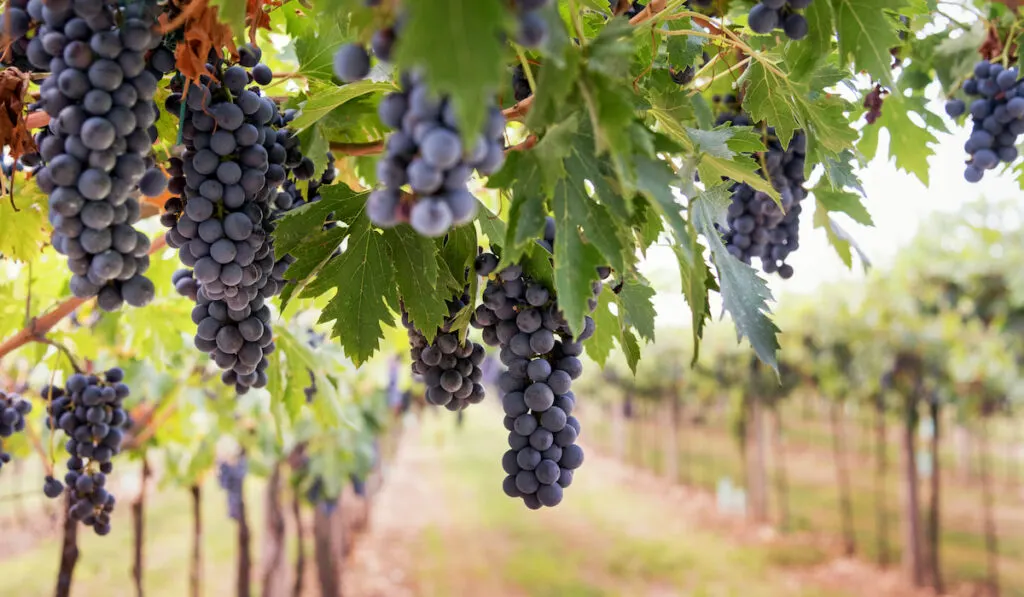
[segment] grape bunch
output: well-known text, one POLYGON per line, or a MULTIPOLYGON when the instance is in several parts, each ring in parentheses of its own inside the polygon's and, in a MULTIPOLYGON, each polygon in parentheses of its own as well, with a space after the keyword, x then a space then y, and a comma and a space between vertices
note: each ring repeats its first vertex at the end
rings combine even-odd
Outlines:
POLYGON ((235 464, 220 462, 218 468, 218 482, 221 488, 225 490, 227 495, 228 516, 237 521, 241 520, 243 513, 243 495, 245 478, 248 470, 246 458, 242 455, 235 464))
POLYGON ((513 68, 512 81, 513 93, 515 101, 519 102, 531 96, 533 92, 531 88, 523 67, 520 63, 513 68))
MULTIPOLYGON (((351 43, 340 47, 335 53, 333 59, 333 69, 336 76, 343 82, 348 83, 364 79, 369 75, 371 67, 370 55, 365 46, 359 43, 351 43)), ((405 19, 400 13, 391 25, 375 31, 371 40, 371 49, 378 59, 390 63, 395 44, 405 19)), ((365 0, 364 4, 369 7, 377 7, 382 3, 378 0, 365 0)))
POLYGON ((380 103, 379 114, 383 123, 395 131, 387 139, 385 154, 377 164, 377 178, 382 187, 369 194, 366 209, 369 220, 381 227, 391 227, 402 221, 408 221, 414 230, 425 236, 436 237, 443 235, 451 226, 471 222, 476 213, 477 200, 468 189, 467 183, 474 170, 486 176, 498 171, 504 162, 503 134, 505 127, 505 118, 496 106, 490 105, 484 129, 470 145, 464 145, 454 107, 448 99, 434 97, 420 76, 406 74, 403 78, 403 92, 390 93, 380 103), (407 184, 413 194, 403 196, 402 188, 407 184))
POLYGON ((799 11, 808 7, 813 0, 762 0, 751 9, 748 15, 748 25, 755 33, 766 34, 780 27, 790 40, 802 40, 809 31, 808 21, 799 11))
POLYGON ((176 291, 180 295, 188 298, 195 303, 198 299, 198 295, 199 285, 195 278, 192 269, 183 268, 175 271, 172 275, 171 279, 176 291))
POLYGON ((413 373, 422 376, 427 387, 426 400, 433 405, 446 407, 449 411, 459 411, 471 405, 482 402, 486 394, 481 382, 482 374, 480 367, 485 355, 485 347, 468 339, 460 343, 458 330, 452 330, 453 319, 471 300, 467 289, 463 295, 447 301, 449 313, 442 328, 438 329, 433 341, 428 343, 425 336, 410 320, 407 313, 403 312, 402 322, 408 331, 413 373))
POLYGON ((32 410, 32 405, 29 401, 22 399, 18 394, 10 394, 0 391, 0 469, 11 460, 11 455, 3 450, 3 438, 11 437, 14 433, 23 431, 26 424, 24 417, 32 410))
MULTIPOLYGON (((168 98, 168 104, 186 107, 181 127, 185 149, 180 158, 170 160, 170 191, 176 195, 167 201, 161 221, 169 229, 166 235, 168 245, 178 249, 180 261, 192 270, 197 304, 191 315, 197 326, 195 345, 223 369, 222 380, 240 393, 266 385, 267 355, 274 350, 270 308, 265 302, 282 288, 284 282, 274 277, 275 258, 270 235, 273 229, 271 199, 277 196, 276 188, 286 181, 288 163, 302 163, 293 159, 300 140, 290 130, 273 128, 279 112, 273 101, 262 96, 258 86, 249 86, 255 77, 240 65, 226 67, 219 63, 219 82, 205 76, 185 92, 179 88, 168 98)), ((183 275, 175 280, 191 295, 192 283, 183 275)))
MULTIPOLYGON (((506 476, 502 487, 508 496, 522 498, 528 508, 553 507, 561 502, 564 488, 572 483, 574 471, 583 463, 583 450, 575 443, 581 429, 578 420, 572 416, 576 399, 570 384, 582 374, 581 356, 584 341, 594 334, 594 320, 586 316, 584 331, 574 339, 558 306, 557 298, 543 285, 531 279, 520 265, 512 265, 489 279, 483 294, 483 303, 476 308, 472 324, 482 330, 486 344, 501 347, 500 359, 509 368, 498 378, 510 448, 501 459, 506 476)), ((478 276, 491 276, 498 264, 498 258, 489 252, 477 257, 475 266, 478 276)), ((594 296, 601 291, 602 282, 594 282, 594 296)), ((609 273, 602 267, 601 278, 609 273)), ((596 300, 591 300, 591 308, 596 307, 596 300)))
POLYGON ((550 3, 550 0, 511 0, 518 24, 517 40, 520 45, 529 48, 535 48, 544 44, 549 36, 548 23, 541 11, 550 3))
POLYGON ((150 154, 156 135, 155 123, 160 114, 153 100, 162 73, 151 68, 146 55, 166 53, 155 30, 158 6, 137 2, 123 8, 100 0, 29 2, 28 14, 40 17, 41 23, 26 49, 27 58, 37 68, 51 73, 40 85, 40 105, 51 118, 49 125, 35 137, 44 166, 34 176, 40 189, 49 196, 49 217, 54 229, 52 245, 67 257, 72 276, 70 286, 75 297, 98 297, 98 305, 109 312, 126 302, 134 307, 147 304, 154 297, 154 285, 143 276, 149 265, 149 238, 132 228, 141 215, 136 193, 160 194, 163 177, 150 154))
POLYGON ((123 437, 130 420, 122 402, 130 395, 130 388, 123 382, 124 372, 119 368, 111 368, 102 377, 77 373, 69 377, 63 389, 51 385, 41 393, 49 402, 47 426, 51 429, 62 429, 68 438, 64 448, 69 456, 66 464, 68 471, 64 477, 64 484, 50 475, 44 481, 44 495, 54 499, 63 493, 65 483, 70 493, 72 503, 69 514, 73 519, 93 528, 97 535, 107 535, 110 530, 110 516, 115 504, 115 497, 105 489, 106 476, 113 471, 112 457, 120 452, 123 437))
MULTIPOLYGON (((765 273, 777 272, 784 280, 793 276, 793 267, 785 262, 789 255, 799 247, 799 217, 802 210, 801 203, 807 194, 803 187, 806 145, 806 135, 798 130, 787 148, 783 148, 772 127, 767 127, 765 140, 767 151, 758 157, 767 168, 767 176, 763 169, 759 171, 781 195, 782 208, 766 193, 756 190, 744 183, 734 183, 731 188, 732 196, 727 212, 727 229, 723 231, 723 240, 729 253, 749 265, 754 257, 758 258, 765 273)), ((717 124, 731 123, 736 126, 749 126, 753 124, 746 114, 725 113, 719 117, 717 124)))
MULTIPOLYGON (((15 67, 22 71, 29 72, 37 70, 27 58, 28 48, 32 38, 37 35, 37 30, 42 19, 42 11, 44 4, 42 0, 9 0, 0 19, 0 38, 3 42, 3 47, 10 48, 3 56, 3 65, 15 67)), ((43 71, 49 69, 37 69, 43 71)))
POLYGON ((1011 163, 1018 157, 1017 142, 1024 129, 1024 82, 1020 81, 1017 67, 1008 68, 998 63, 982 60, 975 64, 972 77, 965 81, 962 88, 966 96, 975 98, 968 107, 964 100, 957 98, 947 102, 945 108, 948 115, 955 118, 969 111, 973 124, 972 132, 964 148, 970 156, 963 176, 968 182, 975 183, 982 179, 986 170, 994 169, 1000 162, 1011 163))

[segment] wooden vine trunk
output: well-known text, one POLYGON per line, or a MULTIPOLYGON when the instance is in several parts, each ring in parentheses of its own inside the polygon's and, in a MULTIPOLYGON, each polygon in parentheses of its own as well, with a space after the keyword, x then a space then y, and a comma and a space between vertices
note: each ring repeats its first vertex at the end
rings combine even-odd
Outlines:
POLYGON ((72 583, 74 569, 79 555, 77 543, 78 522, 69 515, 72 504, 71 492, 67 490, 65 499, 62 548, 55 592, 55 597, 69 597, 72 583))
POLYGON ((842 408, 844 403, 835 400, 830 407, 830 420, 832 443, 842 522, 844 554, 851 557, 856 551, 856 540, 854 527, 850 477, 846 453, 842 408))
POLYGON ((133 501, 131 507, 131 512, 134 532, 132 577, 137 597, 144 597, 144 585, 143 580, 144 570, 145 506, 147 485, 151 472, 148 459, 144 454, 143 458, 139 493, 133 501))
POLYGON ((917 406, 916 399, 907 397, 904 412, 904 423, 901 441, 901 455, 903 470, 903 487, 904 510, 902 519, 903 531, 903 566, 908 579, 916 586, 921 586, 923 582, 919 493, 919 483, 915 453, 915 441, 918 425, 917 406))
POLYGON ((281 500, 281 463, 275 463, 266 487, 266 504, 265 523, 266 531, 263 543, 263 567, 261 577, 261 597, 275 597, 284 594, 286 578, 285 569, 285 551, 286 545, 284 512, 281 500))
POLYGON ((192 545, 189 572, 189 579, 190 597, 201 597, 202 593, 202 542, 203 538, 202 515, 202 497, 200 485, 191 485, 190 490, 193 522, 192 545))

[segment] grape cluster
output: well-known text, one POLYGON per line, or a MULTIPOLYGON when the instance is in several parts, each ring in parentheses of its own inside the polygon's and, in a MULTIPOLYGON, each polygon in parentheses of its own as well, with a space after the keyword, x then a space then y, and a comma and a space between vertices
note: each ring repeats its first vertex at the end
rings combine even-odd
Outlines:
MULTIPOLYGON (((265 302, 283 287, 283 282, 274 277, 275 258, 270 235, 273 229, 271 200, 287 175, 286 168, 302 164, 298 138, 289 129, 275 129, 273 124, 279 117, 277 106, 255 86, 249 86, 255 77, 240 65, 218 65, 220 83, 206 76, 185 91, 177 90, 168 98, 168 107, 185 107, 181 133, 186 148, 180 157, 170 160, 170 191, 176 195, 166 202, 161 221, 169 229, 166 235, 168 245, 178 249, 181 262, 192 269, 197 304, 191 315, 197 326, 195 346, 208 354, 223 371, 222 380, 243 394, 251 387, 265 387, 267 355, 274 350, 269 307, 265 302)), ((192 282, 183 274, 175 280, 191 296, 192 282)))
POLYGON ((512 4, 518 24, 517 40, 520 45, 529 48, 535 48, 543 45, 549 36, 548 23, 541 11, 550 3, 550 0, 512 0, 512 4))
POLYGON ((1017 140, 1024 131, 1024 82, 1020 82, 1017 67, 1007 69, 1000 64, 982 60, 975 64, 972 77, 965 81, 962 88, 967 97, 975 97, 968 108, 964 100, 958 98, 948 101, 945 108, 948 115, 955 118, 969 110, 973 123, 972 133, 963 148, 970 156, 963 176, 968 182, 975 183, 981 180, 986 170, 994 169, 1000 162, 1011 163, 1018 157, 1017 140))
MULTIPOLYGON (((723 231, 723 239, 729 253, 749 265, 754 257, 758 258, 765 273, 777 273, 785 280, 793 275, 793 267, 784 260, 799 247, 799 217, 802 210, 801 203, 807 194, 803 187, 806 145, 806 135, 798 130, 787 148, 783 148, 772 127, 767 127, 765 140, 767 151, 757 156, 767 168, 759 171, 781 195, 782 208, 766 193, 756 190, 744 183, 734 183, 731 188, 732 196, 727 213, 728 229, 723 231)), ((736 126, 749 126, 753 124, 745 114, 726 113, 720 116, 717 125, 731 123, 736 126)))
MULTIPOLYGON (((115 504, 115 497, 105 489, 106 476, 113 471, 112 457, 120 452, 124 432, 130 421, 127 411, 123 407, 123 401, 130 393, 130 388, 123 382, 124 372, 119 368, 111 368, 102 377, 77 373, 70 376, 64 389, 53 386, 44 389, 41 395, 49 401, 47 427, 62 429, 68 438, 65 448, 69 456, 64 482, 71 493, 72 503, 69 514, 74 519, 92 527, 99 536, 110 532, 110 516, 115 504)), ((63 493, 65 487, 57 479, 48 476, 44 483, 44 495, 54 499, 63 493)))
POLYGON ((371 221, 380 227, 391 227, 402 221, 408 221, 419 234, 433 237, 442 236, 451 226, 471 222, 477 210, 477 200, 468 189, 467 183, 474 170, 486 176, 497 172, 504 162, 503 135, 505 127, 505 118, 496 106, 490 105, 484 130, 470 146, 463 144, 454 107, 448 99, 434 97, 420 76, 406 74, 403 78, 403 92, 390 93, 380 103, 379 114, 383 123, 396 131, 388 137, 385 154, 377 164, 377 178, 382 187, 372 192, 367 201, 366 212, 371 221), (401 188, 407 184, 413 194, 404 198, 401 188))
POLYGON ((242 518, 243 510, 243 500, 244 482, 248 470, 246 458, 242 455, 235 464, 220 462, 218 468, 218 482, 221 488, 225 490, 227 494, 228 516, 237 521, 242 518))
MULTIPOLYGON (((35 36, 41 20, 44 4, 42 0, 9 0, 3 13, 0 17, 0 38, 9 50, 3 57, 3 66, 12 66, 26 72, 37 70, 26 57, 31 38, 35 36)), ((49 69, 37 69, 43 71, 49 69)))
POLYGON ((515 101, 519 102, 531 96, 533 92, 531 88, 523 67, 520 63, 513 68, 512 81, 513 93, 515 101))
MULTIPOLYGON (((575 443, 581 430, 578 420, 572 416, 576 399, 570 384, 582 374, 581 356, 584 342, 594 333, 594 322, 588 315, 581 335, 573 337, 552 293, 541 284, 532 280, 520 265, 512 265, 489 279, 483 294, 483 303, 477 307, 471 323, 482 330, 486 344, 501 347, 500 359, 509 368, 498 378, 510 449, 503 455, 502 466, 507 475, 503 483, 504 492, 511 497, 520 497, 530 509, 561 503, 564 488, 571 484, 574 470, 583 463, 583 450, 575 443)), ((490 276, 498 265, 498 257, 485 252, 477 258, 475 265, 477 275, 490 276)), ((595 297, 602 287, 602 282, 594 282, 595 297)), ((596 307, 596 300, 591 300, 591 308, 596 307)))
POLYGON ((156 135, 155 123, 160 114, 153 100, 162 73, 151 68, 146 54, 168 54, 155 30, 158 7, 139 2, 123 8, 100 0, 32 2, 27 9, 42 22, 26 49, 28 60, 37 68, 51 73, 40 85, 40 106, 52 117, 48 127, 35 136, 44 165, 34 176, 40 189, 49 195, 49 217, 54 229, 52 245, 67 257, 72 276, 70 284, 73 295, 84 298, 97 296, 100 308, 111 312, 126 302, 134 307, 147 304, 154 296, 154 285, 143 275, 149 265, 149 239, 132 227, 141 217, 136 191, 161 193, 163 176, 150 154, 156 135))
POLYGON ((471 405, 482 402, 486 394, 481 382, 482 374, 480 367, 485 355, 485 347, 468 339, 460 343, 458 330, 452 331, 453 318, 471 301, 468 290, 462 296, 448 300, 449 315, 435 336, 433 342, 428 343, 425 335, 414 326, 405 312, 401 320, 408 331, 413 374, 421 375, 427 387, 426 400, 432 404, 445 407, 451 411, 459 411, 471 405))
POLYGON ((3 438, 8 438, 16 432, 21 432, 25 427, 25 417, 32 409, 32 405, 29 401, 22 399, 18 394, 7 394, 0 390, 0 469, 11 460, 11 455, 3 450, 3 438))
MULTIPOLYGON (((343 82, 348 83, 364 79, 369 75, 371 64, 369 53, 364 45, 357 43, 352 43, 340 47, 335 53, 333 59, 333 69, 336 76, 343 82)), ((404 15, 400 14, 391 25, 375 31, 371 40, 371 48, 379 60, 390 62, 395 44, 405 19, 404 15)), ((364 0, 364 4, 369 7, 376 7, 381 4, 380 0, 364 0)))
POLYGON ((807 36, 809 28, 806 18, 799 11, 808 7, 813 0, 762 0, 751 9, 748 16, 748 25, 755 33, 766 34, 780 27, 788 38, 794 40, 800 40, 807 36))

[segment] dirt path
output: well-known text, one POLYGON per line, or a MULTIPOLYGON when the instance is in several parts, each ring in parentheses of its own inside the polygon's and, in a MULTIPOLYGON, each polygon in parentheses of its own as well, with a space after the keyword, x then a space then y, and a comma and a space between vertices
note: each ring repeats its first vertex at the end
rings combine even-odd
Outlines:
MULTIPOLYGON (((609 597, 613 596, 652 597, 741 594, 750 597, 921 597, 928 594, 909 590, 895 572, 885 572, 862 562, 844 559, 801 563, 799 556, 779 559, 780 539, 772 530, 718 515, 712 495, 670 484, 654 475, 590 452, 585 466, 561 507, 533 513, 499 493, 500 473, 495 464, 501 452, 503 434, 490 427, 485 414, 468 417, 468 428, 452 435, 450 422, 438 417, 405 434, 373 508, 368 527, 347 561, 344 584, 346 597, 530 597, 609 597)), ((801 550, 790 544, 784 549, 801 550)))

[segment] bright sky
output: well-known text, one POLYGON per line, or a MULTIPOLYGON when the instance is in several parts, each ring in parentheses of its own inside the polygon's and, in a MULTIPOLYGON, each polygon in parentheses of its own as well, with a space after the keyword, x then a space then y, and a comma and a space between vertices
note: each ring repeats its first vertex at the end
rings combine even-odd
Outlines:
MULTIPOLYGON (((885 268, 900 249, 910 241, 929 214, 939 211, 955 212, 962 205, 983 196, 997 201, 1022 194, 1013 174, 990 171, 979 184, 970 184, 963 179, 964 159, 963 144, 969 134, 950 120, 946 123, 953 135, 940 135, 930 164, 930 186, 926 187, 914 176, 897 170, 893 163, 877 158, 858 173, 867 194, 864 203, 875 222, 874 228, 858 225, 841 214, 835 218, 845 230, 851 234, 874 265, 885 268)), ((811 208, 801 214, 800 249, 787 260, 795 269, 795 276, 785 282, 773 274, 767 277, 777 301, 786 301, 786 294, 811 292, 822 283, 837 280, 849 280, 853 283, 865 275, 856 257, 853 269, 848 270, 828 243, 824 231, 813 229, 811 208)), ((688 325, 690 315, 680 292, 678 267, 671 250, 656 246, 640 269, 652 280, 659 292, 655 299, 659 325, 688 325)), ((943 101, 935 101, 931 107, 934 112, 943 114, 943 101)), ((887 131, 882 131, 879 155, 887 140, 887 131)), ((721 309, 717 304, 712 311, 717 315, 721 309)))

